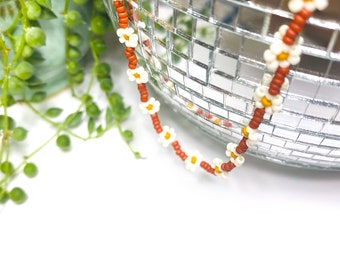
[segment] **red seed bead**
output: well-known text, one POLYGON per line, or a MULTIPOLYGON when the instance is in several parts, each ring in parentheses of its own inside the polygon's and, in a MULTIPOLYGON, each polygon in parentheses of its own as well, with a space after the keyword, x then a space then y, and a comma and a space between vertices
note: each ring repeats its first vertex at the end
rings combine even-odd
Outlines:
POLYGON ((230 161, 228 162, 226 162, 222 163, 221 168, 223 171, 230 172, 234 167, 235 169, 236 165, 230 161))
POLYGON ((130 63, 128 64, 136 65, 137 67, 138 63, 138 60, 136 59, 128 62, 130 63))
POLYGON ((137 60, 137 56, 135 54, 130 54, 127 58, 129 61, 133 61, 137 60))
MULTIPOLYGON (((204 168, 207 166, 207 162, 203 161, 201 161, 200 165, 203 169, 204 168)), ((209 166, 210 166, 210 165, 209 164, 209 166)))
POLYGON ((160 134, 163 130, 161 126, 155 126, 154 128, 157 134, 160 134))
POLYGON ((140 97, 147 97, 148 95, 147 91, 144 89, 138 89, 140 94, 140 97))
POLYGON ((258 116, 253 117, 253 120, 260 123, 261 121, 262 123, 263 117, 262 115, 258 116))
POLYGON ((121 18, 119 19, 119 23, 126 23, 127 24, 129 20, 128 17, 124 17, 126 18, 121 18))
POLYGON ((174 149, 175 150, 179 150, 181 148, 178 141, 175 141, 171 143, 171 144, 174 149))
POLYGON ((293 21, 289 24, 289 28, 293 30, 294 32, 298 33, 302 32, 303 28, 304 27, 300 25, 293 21))
POLYGON ((249 127, 254 128, 252 129, 257 129, 261 123, 257 122, 256 121, 252 119, 249 123, 249 127))
POLYGON ((265 109, 263 108, 256 108, 254 111, 254 115, 259 116, 263 116, 265 113, 265 109))
POLYGON ((126 10, 123 4, 122 4, 118 6, 115 6, 117 14, 118 13, 119 15, 119 13, 123 13, 127 11, 126 10))
POLYGON ((156 126, 160 126, 160 121, 156 120, 152 120, 153 125, 156 126))
POLYGON ((185 160, 187 156, 186 157, 185 153, 182 152, 184 151, 177 151, 179 152, 175 152, 178 157, 179 155, 179 157, 183 162, 185 160))
POLYGON ((254 114, 252 118, 249 123, 249 127, 253 129, 257 129, 261 123, 263 119, 263 116, 265 112, 265 109, 263 108, 257 108, 256 110, 255 108, 254 114))
POLYGON ((141 96, 142 95, 147 95, 147 93, 146 89, 141 88, 143 89, 137 88, 141 96))
POLYGON ((312 15, 312 12, 306 9, 307 8, 302 8, 302 9, 299 13, 304 19, 305 17, 306 22, 312 15))
POLYGON ((154 125, 155 130, 159 130, 161 127, 159 120, 158 122, 153 122, 153 127, 154 125))
POLYGON ((154 128, 157 134, 160 134, 163 130, 161 126, 154 126, 154 128))
POLYGON ((295 39, 297 37, 298 33, 293 30, 294 29, 288 28, 285 34, 287 36, 293 39, 295 39))
POLYGON ((143 102, 147 102, 148 100, 148 95, 142 95, 141 98, 142 103, 143 102))
POLYGON ((286 76, 286 74, 283 74, 276 71, 273 77, 273 79, 276 79, 283 80, 283 82, 286 76))
POLYGON ((303 16, 300 15, 300 14, 296 14, 293 19, 293 22, 299 25, 303 28, 304 24, 305 26, 306 20, 303 16))
POLYGON ((146 84, 144 83, 139 83, 137 86, 139 90, 146 90, 146 84))
POLYGON ((274 82, 272 85, 272 82, 269 86, 269 89, 272 89, 274 91, 280 92, 281 86, 281 85, 274 84, 274 82))
POLYGON ((203 114, 203 110, 199 108, 200 109, 197 109, 196 113, 200 115, 203 114))
POLYGON ((155 117, 156 113, 154 114, 152 114, 150 115, 153 123, 158 124, 156 123, 160 123, 160 121, 158 117, 155 117))
POLYGON ((155 125, 159 125, 160 127, 160 120, 157 118, 153 119, 152 120, 153 124, 155 125))
POLYGON ((242 154, 246 152, 248 148, 247 143, 246 145, 247 138, 245 137, 243 137, 242 140, 241 140, 236 148, 236 151, 238 154, 242 154))
POLYGON ((123 2, 121 1, 113 1, 113 4, 116 8, 119 7, 123 6, 123 2))
POLYGON ((270 87, 268 90, 268 92, 270 95, 275 96, 279 94, 280 94, 280 88, 278 91, 277 88, 270 87))
POLYGON ((136 69, 138 64, 137 62, 133 61, 129 61, 128 64, 129 68, 132 69, 136 69), (136 68, 131 68, 132 66, 136 68))
POLYGON ((287 45, 293 45, 295 43, 295 39, 289 37, 285 35, 282 39, 283 42, 287 45))
POLYGON ((298 34, 298 33, 289 28, 288 28, 286 32, 284 37, 283 38, 283 42, 288 45, 293 45, 295 42, 296 38, 298 34))
POLYGON ((180 154, 183 152, 179 146, 175 147, 173 146, 174 151, 175 149, 175 153, 179 155, 180 154))
POLYGON ((183 161, 187 159, 188 156, 187 156, 185 152, 182 152, 180 155, 180 156, 183 161))
POLYGON ((182 152, 182 150, 178 149, 179 150, 175 151, 176 155, 180 156, 182 152))
POLYGON ((252 119, 249 123, 249 127, 254 128, 252 129, 257 129, 260 125, 262 121, 257 121, 256 119, 252 119))
POLYGON ((158 120, 159 122, 159 118, 157 113, 150 115, 153 121, 158 120))
POLYGON ((130 52, 132 52, 132 54, 135 50, 135 48, 131 47, 126 47, 125 51, 130 52))
POLYGON ((142 96, 147 97, 148 95, 148 93, 146 89, 138 89, 142 98, 142 96))
POLYGON ((118 23, 119 28, 122 28, 123 29, 128 27, 128 24, 126 23, 118 23))
POLYGON ((270 84, 276 85, 278 86, 282 86, 282 85, 284 82, 284 78, 280 78, 274 77, 273 78, 270 84))
POLYGON ((118 13, 118 18, 120 19, 125 18, 129 17, 128 16, 127 12, 121 12, 123 13, 118 13))
POLYGON ((290 69, 290 67, 283 68, 279 66, 277 70, 276 69, 276 73, 277 73, 281 74, 285 76, 289 73, 290 69))
POLYGON ((129 69, 131 69, 132 70, 137 68, 137 65, 133 64, 128 64, 129 69))
POLYGON ((206 161, 202 161, 200 164, 200 168, 201 167, 205 170, 210 173, 215 174, 214 168, 212 168, 212 166, 208 163, 206 161))
POLYGON ((141 95, 140 100, 141 98, 141 102, 147 102, 148 100, 148 95, 141 95))

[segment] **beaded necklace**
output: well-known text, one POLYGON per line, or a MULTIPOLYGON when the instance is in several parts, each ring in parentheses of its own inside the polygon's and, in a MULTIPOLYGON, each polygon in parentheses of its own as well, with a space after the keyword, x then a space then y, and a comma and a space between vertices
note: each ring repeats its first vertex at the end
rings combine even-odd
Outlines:
MULTIPOLYGON (((238 144, 228 143, 225 152, 230 161, 224 161, 218 158, 213 159, 212 163, 206 162, 198 151, 194 151, 188 154, 184 151, 176 137, 174 129, 166 125, 162 126, 158 113, 160 106, 160 102, 153 97, 149 98, 149 93, 147 89, 147 84, 149 77, 148 73, 142 66, 138 66, 138 61, 135 50, 139 43, 138 36, 135 32, 135 28, 129 26, 130 21, 134 21, 133 14, 133 8, 138 8, 138 4, 132 0, 113 0, 113 5, 116 11, 118 28, 117 33, 120 43, 125 44, 125 53, 128 63, 127 75, 129 80, 136 82, 140 97, 140 107, 143 113, 150 115, 153 126, 159 137, 159 140, 164 147, 172 146, 175 153, 185 164, 187 169, 194 171, 198 166, 209 173, 219 176, 224 177, 236 167, 241 166, 245 160, 243 156, 246 152, 248 148, 254 146, 257 142, 257 130, 264 118, 265 114, 272 114, 279 111, 282 107, 283 99, 280 93, 281 90, 287 88, 289 83, 287 77, 290 71, 290 65, 297 65, 300 61, 302 38, 300 35, 305 25, 315 10, 324 10, 328 5, 328 0, 290 0, 288 4, 289 10, 293 13, 293 17, 288 25, 281 25, 278 30, 274 35, 274 40, 267 50, 263 54, 267 69, 270 73, 265 74, 260 85, 255 89, 254 94, 255 107, 252 117, 247 125, 242 128, 242 138, 238 144)), ((145 28, 145 24, 137 19, 137 28, 145 28)))

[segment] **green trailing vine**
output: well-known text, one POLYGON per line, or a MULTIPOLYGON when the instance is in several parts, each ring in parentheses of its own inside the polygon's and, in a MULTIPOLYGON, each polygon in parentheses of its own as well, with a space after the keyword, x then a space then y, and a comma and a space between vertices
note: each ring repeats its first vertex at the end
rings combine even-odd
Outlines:
POLYGON ((111 74, 111 66, 102 59, 107 47, 104 37, 110 31, 112 26, 106 12, 103 2, 99 0, 65 0, 62 15, 64 19, 66 67, 67 72, 68 88, 76 104, 72 111, 66 113, 63 107, 58 104, 42 109, 46 100, 51 99, 43 89, 46 82, 35 73, 36 65, 45 60, 38 50, 46 44, 46 30, 41 27, 40 20, 52 20, 57 17, 52 8, 51 0, 19 0, 10 2, 15 6, 10 7, 0 6, 0 18, 9 14, 14 16, 11 24, 5 29, 0 29, 0 57, 2 68, 0 72, 0 111, 0 203, 4 204, 10 200, 18 204, 23 203, 28 197, 25 191, 19 186, 14 185, 14 178, 18 176, 32 178, 39 174, 39 164, 34 163, 34 157, 47 145, 54 142, 57 147, 64 151, 70 151, 74 138, 85 141, 101 137, 112 128, 116 127, 131 151, 136 158, 140 158, 140 154, 132 148, 130 144, 134 135, 131 130, 123 128, 122 122, 130 116, 130 107, 125 104, 122 95, 114 89, 114 84, 111 74), (31 152, 24 155, 18 160, 13 159, 15 149, 13 145, 22 145, 29 142, 29 129, 23 122, 19 123, 9 112, 9 108, 14 111, 17 106, 24 106, 30 109, 38 119, 47 123, 54 129, 53 135, 46 139, 31 152), (90 74, 86 74, 83 56, 79 48, 84 42, 88 42, 89 50, 87 54, 91 59, 90 74), (89 21, 84 20, 80 12, 72 8, 71 5, 90 5, 91 12, 89 21), (87 24, 88 33, 88 41, 84 40, 76 31, 77 27, 87 24), (93 90, 94 83, 98 83, 101 93, 105 98, 105 104, 99 104, 96 94, 93 90), (85 75, 90 77, 85 85, 85 75), (86 125, 86 132, 79 127, 86 125), (14 8, 18 10, 15 16, 14 8))

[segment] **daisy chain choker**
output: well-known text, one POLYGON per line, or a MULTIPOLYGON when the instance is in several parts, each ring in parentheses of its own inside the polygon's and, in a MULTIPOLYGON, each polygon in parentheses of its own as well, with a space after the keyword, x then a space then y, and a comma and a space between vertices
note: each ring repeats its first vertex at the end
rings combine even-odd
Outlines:
POLYGON ((264 52, 263 56, 268 72, 263 77, 259 86, 255 89, 253 97, 255 107, 251 119, 242 129, 242 138, 238 144, 232 143, 227 144, 225 153, 229 160, 225 161, 219 158, 214 158, 211 163, 204 160, 200 152, 196 150, 188 153, 183 150, 178 140, 174 129, 166 125, 162 125, 158 114, 160 107, 160 102, 154 98, 149 96, 147 85, 149 74, 144 68, 138 64, 138 59, 135 50, 140 44, 150 44, 147 39, 140 41, 136 32, 140 28, 146 28, 145 23, 134 17, 133 8, 137 8, 138 4, 132 0, 113 0, 113 5, 116 12, 118 28, 116 32, 119 38, 119 42, 125 45, 125 55, 128 62, 127 76, 129 80, 136 82, 140 97, 140 108, 144 114, 149 114, 155 131, 158 135, 159 142, 165 147, 172 146, 175 153, 185 164, 186 168, 191 171, 195 171, 198 166, 207 172, 224 178, 231 171, 236 167, 240 167, 245 161, 243 154, 246 153, 247 149, 256 145, 258 139, 257 132, 258 128, 262 122, 265 114, 271 115, 281 110, 283 101, 280 91, 288 88, 289 82, 286 76, 289 74, 291 65, 297 65, 300 61, 300 57, 302 52, 301 45, 304 39, 300 36, 305 25, 315 10, 324 10, 328 5, 328 0, 290 0, 288 4, 289 10, 293 13, 293 17, 289 23, 280 26, 278 30, 274 35, 274 40, 264 52), (132 22, 136 27, 131 27, 132 22))

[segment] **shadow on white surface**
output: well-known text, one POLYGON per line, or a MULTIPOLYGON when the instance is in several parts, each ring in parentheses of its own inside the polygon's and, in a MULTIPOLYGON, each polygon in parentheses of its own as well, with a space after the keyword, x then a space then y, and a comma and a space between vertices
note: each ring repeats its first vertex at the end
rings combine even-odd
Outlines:
MULTIPOLYGON (((29 193, 29 199, 25 204, 18 206, 11 204, 0 210, 0 268, 8 270, 30 269, 41 270, 67 269, 133 270, 146 269, 151 270, 226 269, 239 270, 260 269, 264 270, 339 269, 340 181, 338 172, 326 172, 282 166, 247 156, 244 166, 236 169, 224 180, 201 171, 193 173, 186 170, 184 165, 171 149, 165 149, 157 141, 157 137, 148 118, 140 113, 138 106, 138 96, 133 84, 127 81, 120 62, 112 62, 116 88, 133 108, 131 118, 123 125, 135 132, 134 148, 140 151, 145 159, 135 160, 115 129, 100 139, 88 142, 75 142, 71 153, 61 153, 52 146, 45 149, 37 158, 41 171, 36 179, 17 181, 29 193)), ((162 123, 174 126, 184 150, 198 148, 209 161, 216 156, 224 157, 225 147, 195 129, 184 119, 179 118, 164 104, 160 114, 162 123)), ((67 94, 63 93, 58 98, 67 98, 67 94)), ((110 54, 108 61, 115 57, 110 54)))

